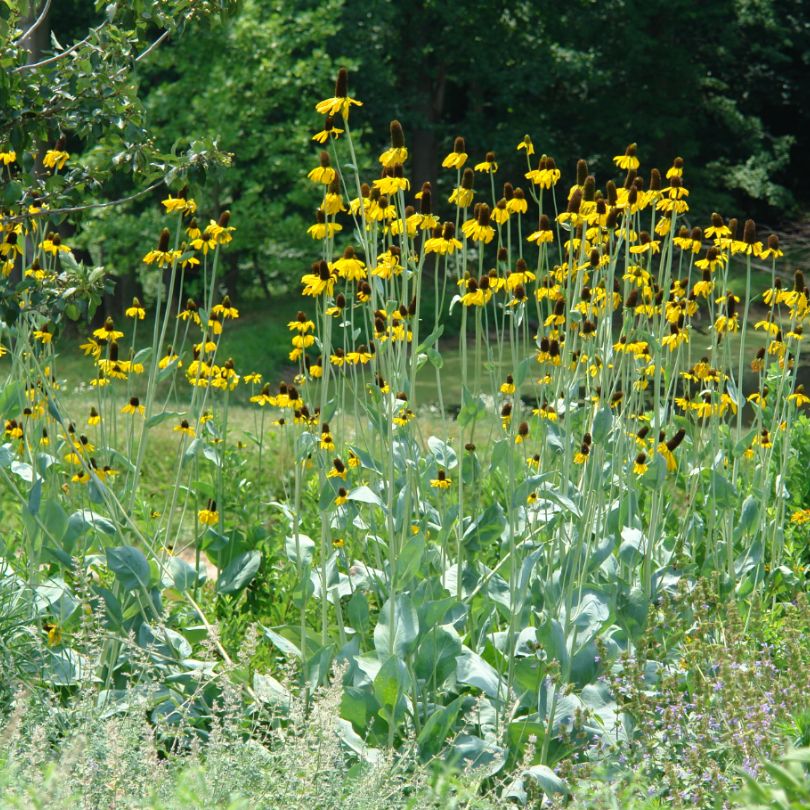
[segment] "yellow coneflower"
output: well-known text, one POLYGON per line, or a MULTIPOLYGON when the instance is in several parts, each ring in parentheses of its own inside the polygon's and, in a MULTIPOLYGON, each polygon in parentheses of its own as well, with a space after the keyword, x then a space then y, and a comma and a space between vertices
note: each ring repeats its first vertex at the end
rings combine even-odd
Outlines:
POLYGON ((330 296, 333 294, 336 278, 326 261, 321 260, 314 268, 315 272, 303 275, 301 281, 305 285, 301 295, 316 297, 325 294, 330 296))
POLYGON ((101 417, 95 407, 91 407, 89 416, 86 423, 90 426, 94 426, 101 423, 101 417))
POLYGON ((445 469, 439 468, 437 472, 437 478, 429 480, 432 488, 441 489, 449 489, 452 485, 452 480, 448 478, 445 469))
POLYGON ((518 430, 514 440, 517 445, 523 443, 529 434, 529 427, 527 422, 521 422, 518 427, 518 430))
POLYGON ((43 167, 53 170, 61 171, 65 165, 70 156, 68 152, 64 150, 64 145, 65 141, 64 137, 60 137, 55 144, 54 148, 47 150, 42 160, 43 167))
POLYGON ((341 506, 347 503, 348 499, 348 494, 346 488, 340 487, 337 495, 334 502, 336 506, 341 506))
POLYGON ((344 130, 334 126, 334 115, 327 115, 324 122, 324 128, 316 134, 310 139, 320 144, 324 144, 330 138, 337 139, 340 135, 344 133, 344 130))
POLYGON ((171 264, 180 257, 182 251, 176 250, 169 250, 170 231, 165 227, 161 232, 158 243, 158 247, 148 252, 143 258, 143 262, 150 265, 156 264, 160 267, 164 267, 171 264))
POLYGON ((178 213, 193 215, 197 210, 197 203, 192 199, 188 198, 188 187, 186 186, 178 192, 177 196, 173 196, 170 192, 167 198, 160 202, 165 208, 167 214, 178 213))
POLYGON ((332 464, 332 468, 328 471, 327 476, 329 478, 340 478, 345 480, 347 471, 345 466, 340 458, 334 458, 332 464))
POLYGON ((522 140, 517 144, 516 149, 518 151, 525 150, 527 157, 534 155, 535 151, 534 148, 533 143, 530 136, 527 133, 522 140))
POLYGON ((130 317, 134 319, 143 320, 145 317, 146 312, 138 298, 134 296, 131 306, 125 310, 125 316, 130 317))
POLYGON ((648 469, 647 457, 645 453, 641 452, 636 457, 633 464, 633 473, 638 476, 640 476, 646 473, 648 469))
POLYGON ((50 344, 53 338, 53 334, 50 330, 47 324, 45 324, 40 329, 36 329, 32 331, 33 336, 43 344, 50 344))
POLYGON ((4 166, 8 166, 16 161, 16 151, 12 149, 8 149, 4 151, 0 150, 0 161, 4 166))
POLYGON ((207 504, 206 508, 199 510, 197 515, 199 523, 205 526, 213 526, 219 522, 219 515, 217 509, 217 505, 215 500, 209 500, 207 504))
POLYGON ((486 153, 484 161, 480 162, 474 166, 475 171, 493 174, 498 170, 498 165, 495 159, 495 153, 491 151, 486 153))
POLYGON ((145 408, 140 402, 138 397, 131 397, 128 403, 121 408, 121 413, 134 415, 137 413, 143 415, 145 410, 145 408))
POLYGON ((361 106, 364 104, 348 95, 348 72, 345 68, 341 68, 338 73, 335 89, 335 96, 321 101, 316 104, 315 108, 318 113, 328 116, 333 116, 340 114, 344 121, 348 121, 351 106, 361 106))
POLYGON ((233 305, 229 296, 225 295, 220 303, 213 306, 212 312, 223 319, 239 319, 239 310, 233 305))
POLYGON ((501 384, 500 389, 499 389, 501 393, 507 395, 511 395, 515 393, 515 387, 514 380, 511 374, 507 376, 505 382, 501 384))
POLYGON ((634 171, 638 169, 640 165, 640 162, 636 154, 637 145, 635 143, 628 145, 623 155, 618 155, 613 157, 613 161, 618 168, 627 171, 634 171))
POLYGON ((194 426, 189 423, 185 418, 181 422, 173 427, 173 432, 178 432, 184 434, 189 437, 193 438, 196 432, 194 426))
POLYGON ((794 403, 799 407, 810 404, 810 397, 805 392, 803 383, 796 386, 795 391, 788 396, 788 400, 794 403))
POLYGON ((454 168, 458 170, 462 169, 467 160, 468 156, 466 150, 464 138, 460 137, 456 137, 454 141, 453 151, 446 156, 442 162, 442 168, 454 168))

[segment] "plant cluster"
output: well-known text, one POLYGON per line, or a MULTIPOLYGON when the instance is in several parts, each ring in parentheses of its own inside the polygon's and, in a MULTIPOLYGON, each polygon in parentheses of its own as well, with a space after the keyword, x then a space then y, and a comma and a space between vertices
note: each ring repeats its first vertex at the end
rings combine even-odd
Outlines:
MULTIPOLYGON (((779 239, 715 214, 705 228, 688 225, 689 196, 683 159, 643 177, 635 143, 613 158, 618 175, 599 188, 584 159, 563 188, 561 169, 525 135, 516 145, 527 161, 521 185, 500 181, 497 156, 489 151, 474 162, 458 136, 441 164, 453 179, 453 193, 441 203, 429 182, 411 189, 404 127, 393 120, 378 178, 362 181, 350 123, 363 109, 341 69, 333 95, 317 103, 319 158, 307 175, 319 195, 310 233, 316 259, 301 277, 303 309, 289 321, 291 373, 277 387, 221 352, 222 336, 240 313, 222 285, 221 261, 236 233, 229 211, 203 218, 188 187, 169 192, 162 202, 167 222, 141 259, 157 278, 150 341, 140 349, 136 337, 147 310, 136 298, 121 316, 110 313, 81 343, 89 366, 82 412, 60 392, 58 347, 70 306, 91 305, 100 274, 77 263, 60 235, 47 227, 48 208, 9 206, 2 217, 2 344, 9 370, 0 405, 5 430, 0 477, 16 506, 2 553, 4 579, 33 592, 45 652, 36 679, 71 699, 91 676, 108 702, 128 701, 133 681, 148 683, 151 721, 214 736, 218 701, 258 723, 268 703, 290 700, 286 688, 229 649, 211 616, 256 611, 266 660, 288 659, 306 712, 338 664, 333 731, 357 760, 373 763, 398 746, 425 762, 439 759, 499 783, 502 797, 524 804, 539 793, 556 802, 570 796, 570 762, 614 746, 640 757, 667 801, 689 803, 729 788, 731 763, 755 772, 757 757, 777 751, 773 728, 807 687, 790 673, 802 656, 795 647, 751 649, 744 636, 758 600, 791 598, 802 588, 810 508, 787 485, 810 398, 799 381, 810 295, 801 272, 783 275, 779 239), (174 460, 157 494, 145 484, 156 448, 174 460), (251 408, 252 431, 236 431, 233 399, 242 390, 251 408), (273 582, 285 604, 274 608, 250 598, 258 584, 273 582), (441 339, 449 311, 461 320, 457 350, 441 339), (461 380, 456 392, 442 378, 454 352, 461 380), (98 616, 99 644, 83 642, 86 617, 98 616), (419 384, 434 377, 439 406, 424 403, 419 384), (767 276, 760 303, 751 282, 758 272, 767 276), (701 617, 715 598, 732 605, 701 617)), ((21 154, 2 146, 0 157, 10 175, 21 154)), ((72 156, 58 151, 51 169, 61 172, 72 156)), ((801 601, 796 627, 808 625, 801 601)))

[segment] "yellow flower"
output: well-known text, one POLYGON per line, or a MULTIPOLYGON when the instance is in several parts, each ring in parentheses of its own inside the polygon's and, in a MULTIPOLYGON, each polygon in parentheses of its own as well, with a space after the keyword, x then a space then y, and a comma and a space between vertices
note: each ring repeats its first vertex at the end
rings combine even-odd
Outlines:
POLYGON ((50 169, 62 170, 65 164, 70 157, 69 153, 61 149, 57 148, 48 150, 43 158, 43 166, 50 169))
POLYGON ((206 508, 202 509, 198 511, 198 521, 205 526, 211 526, 217 524, 219 519, 215 500, 209 500, 206 508))
POLYGON ((442 162, 442 168, 454 168, 459 170, 463 167, 467 160, 468 156, 465 150, 465 140, 461 137, 456 137, 454 141, 454 146, 453 151, 446 156, 442 162))
POLYGON ((788 396, 788 400, 794 403, 799 407, 810 404, 810 397, 805 392, 804 385, 799 384, 793 393, 788 396))
POLYGON ((16 152, 12 149, 5 151, 0 151, 0 161, 5 167, 16 161, 16 152))
POLYGON ((121 413, 134 415, 137 413, 143 415, 145 410, 144 406, 140 402, 138 397, 132 397, 126 405, 121 408, 121 413))
POLYGON ((535 151, 530 135, 526 134, 516 147, 517 151, 525 150, 527 156, 534 155, 535 151))
POLYGON ((804 525, 810 523, 810 508, 799 510, 793 513, 790 519, 791 523, 798 525, 804 525))
MULTIPOLYGON (((108 316, 105 320, 104 325, 93 332, 93 337, 99 340, 103 340, 112 343, 124 337, 124 333, 115 329, 113 319, 108 316)), ((89 354, 91 352, 85 352, 89 354)))
POLYGON ((640 476, 647 472, 648 468, 647 458, 646 454, 642 452, 636 456, 633 466, 633 473, 640 476))
POLYGON ((90 426, 94 426, 100 424, 101 418, 95 407, 91 407, 89 416, 86 423, 90 426))
POLYGON ((331 296, 333 292, 336 278, 333 274, 327 262, 322 260, 317 266, 317 272, 306 274, 301 279, 304 289, 301 295, 316 297, 325 293, 331 296))
POLYGON ((437 478, 429 480, 432 488, 442 489, 446 489, 450 488, 452 484, 452 480, 447 477, 445 470, 440 468, 437 473, 437 478))
POLYGON ((188 421, 184 419, 178 424, 174 426, 173 431, 176 432, 182 433, 186 435, 192 439, 195 435, 195 429, 188 421))
POLYGON ((41 329, 35 330, 33 332, 33 336, 43 344, 50 344, 53 338, 53 335, 46 324, 41 327, 41 329))
POLYGON ((320 154, 320 164, 309 172, 307 178, 316 183, 329 186, 336 178, 336 172, 330 165, 329 154, 323 151, 320 154))
POLYGON ((141 305, 139 298, 135 297, 132 302, 132 306, 131 306, 125 310, 125 316, 135 319, 143 320, 145 317, 145 310, 141 305))
POLYGON ((625 153, 622 155, 613 156, 613 161, 619 169, 626 170, 638 170, 640 163, 636 155, 636 144, 634 143, 627 146, 625 153))
POLYGON ((340 68, 336 82, 335 93, 333 97, 318 102, 315 107, 316 111, 321 114, 329 116, 340 114, 345 121, 348 121, 351 106, 362 106, 362 102, 348 96, 348 71, 344 68, 340 68))
POLYGON ((475 171, 490 173, 490 174, 495 173, 498 169, 498 165, 495 161, 495 153, 490 151, 486 153, 485 160, 475 165, 475 171))
POLYGON ((323 145, 330 137, 335 139, 345 132, 344 130, 334 126, 334 117, 331 115, 327 115, 324 124, 324 129, 312 136, 312 140, 323 145))
POLYGON ((166 199, 162 200, 162 204, 165 208, 167 214, 174 213, 181 213, 191 215, 195 213, 197 209, 196 201, 187 198, 187 187, 179 192, 178 197, 174 197, 170 194, 166 199))
POLYGON ((340 487, 334 501, 336 506, 340 506, 344 505, 348 500, 346 488, 340 487))

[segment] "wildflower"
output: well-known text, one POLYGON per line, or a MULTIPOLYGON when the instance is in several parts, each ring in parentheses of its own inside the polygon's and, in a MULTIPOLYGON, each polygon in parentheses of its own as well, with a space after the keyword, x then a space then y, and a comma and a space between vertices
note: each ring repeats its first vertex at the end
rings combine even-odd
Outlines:
POLYGON ((348 494, 346 488, 340 487, 334 501, 336 506, 341 506, 347 503, 348 499, 348 494))
POLYGON ((168 229, 164 228, 161 232, 157 248, 148 252, 143 259, 144 263, 149 264, 156 264, 160 267, 164 267, 173 263, 182 253, 178 250, 169 250, 168 245, 169 245, 170 233, 168 229))
POLYGON ((515 386, 514 381, 512 375, 507 375, 505 382, 501 384, 500 389, 499 389, 501 393, 507 395, 511 395, 515 393, 515 386))
POLYGON ((199 522, 205 526, 212 526, 218 523, 219 519, 216 502, 215 500, 209 500, 207 504, 206 508, 199 510, 197 516, 199 522))
POLYGON ((322 151, 319 158, 319 166, 315 167, 308 173, 307 177, 315 183, 329 186, 336 179, 336 171, 331 167, 328 152, 322 151))
POLYGON ((134 415, 137 413, 143 415, 145 410, 144 406, 140 402, 138 397, 131 397, 128 403, 121 408, 121 413, 134 415))
POLYGON ((682 157, 676 157, 673 162, 673 165, 667 170, 666 175, 666 179, 670 179, 674 177, 682 178, 684 161, 682 157))
POLYGON ((495 233, 494 228, 489 224, 490 220, 490 210, 487 204, 483 203, 476 207, 478 211, 475 219, 469 220, 462 226, 463 233, 474 241, 479 242, 490 243, 494 237, 495 233))
POLYGON ((184 418, 180 423, 174 426, 173 431, 181 433, 193 439, 195 435, 195 428, 184 418))
POLYGON ((433 236, 425 242, 425 253, 436 253, 442 255, 449 255, 462 248, 462 244, 459 240, 455 238, 455 226, 450 222, 446 222, 441 229, 436 229, 440 234, 433 236))
POLYGON ((115 329, 113 319, 108 316, 105 320, 103 326, 93 331, 93 337, 97 339, 112 343, 124 337, 124 333, 115 329))
POLYGON ((559 181, 561 174, 553 158, 544 155, 539 159, 538 168, 525 173, 525 177, 530 180, 533 184, 538 186, 542 189, 551 189, 559 181))
POLYGON ((535 151, 532 141, 528 133, 518 144, 516 147, 517 151, 525 150, 527 157, 533 155, 535 151))
POLYGON ((803 383, 796 386, 795 391, 787 397, 789 401, 795 403, 798 407, 802 407, 804 405, 810 404, 810 397, 805 392, 803 383))
POLYGON ((810 508, 798 510, 791 515, 790 522, 796 525, 804 525, 810 523, 810 508))
POLYGON ((54 149, 49 149, 44 156, 42 162, 44 167, 53 170, 61 171, 64 167, 70 156, 68 152, 61 148, 64 139, 60 138, 57 143, 54 149))
POLYGON ((316 297, 325 293, 331 296, 333 292, 336 277, 332 273, 331 269, 325 260, 321 260, 315 267, 316 272, 305 274, 300 281, 305 285, 302 295, 316 297))
POLYGON ((647 457, 645 453, 641 452, 636 457, 633 466, 633 473, 638 476, 640 476, 646 473, 648 469, 647 457))
POLYGON ((474 176, 472 170, 468 168, 463 171, 460 185, 454 189, 449 198, 449 202, 454 203, 460 208, 466 208, 471 204, 474 195, 473 186, 473 180, 474 176))
POLYGON ((327 474, 328 479, 338 477, 345 480, 347 471, 345 466, 340 458, 335 458, 332 463, 333 465, 327 474))
POLYGON ((339 113, 345 121, 348 121, 351 106, 362 106, 362 102, 348 96, 348 72, 345 68, 341 68, 338 73, 335 89, 335 96, 321 101, 317 103, 315 108, 318 113, 329 116, 333 116, 339 113))
POLYGON ((135 319, 143 320, 145 317, 145 310, 142 306, 138 298, 134 296, 131 306, 125 310, 125 316, 135 319))
POLYGON ((335 443, 327 423, 323 423, 321 432, 320 443, 320 448, 329 451, 335 451, 335 443))
POLYGON ((638 170, 640 163, 636 155, 636 143, 632 144, 628 145, 623 155, 618 155, 613 157, 613 161, 619 169, 626 170, 638 170))
POLYGON ((319 208, 316 212, 316 223, 309 227, 307 231, 311 238, 318 240, 329 239, 333 238, 335 234, 343 229, 342 225, 333 221, 327 221, 325 212, 319 208))
POLYGON ((705 231, 705 236, 716 240, 725 238, 731 235, 731 231, 727 225, 723 222, 723 218, 718 213, 713 213, 711 216, 711 224, 705 231))
POLYGON ((528 204, 523 191, 521 188, 515 188, 511 198, 506 198, 507 202, 506 205, 507 211, 511 214, 525 214, 528 210, 528 204))
POLYGON ((160 202, 165 208, 167 214, 178 213, 193 215, 197 209, 197 205, 195 201, 187 198, 188 191, 188 187, 186 186, 178 193, 177 197, 173 197, 170 192, 167 198, 160 202))
POLYGON ((494 173, 498 170, 498 165, 495 161, 495 152, 490 151, 485 154, 485 160, 475 165, 474 169, 479 172, 494 173))
POLYGON ((452 480, 447 477, 445 470, 440 468, 437 472, 437 478, 429 480, 432 488, 441 489, 446 489, 450 488, 452 484, 452 480))
POLYGON ((43 344, 43 345, 50 344, 53 338, 53 334, 50 330, 47 324, 38 329, 33 330, 33 336, 43 344))
POLYGON ((348 246, 344 251, 342 258, 335 261, 332 266, 333 270, 337 271, 339 276, 349 281, 360 281, 366 279, 367 275, 364 263, 356 257, 354 250, 352 246, 348 246))
POLYGON ((538 229, 529 235, 527 238, 529 242, 533 242, 539 244, 549 243, 553 241, 553 232, 550 221, 547 215, 544 214, 540 217, 538 229))
POLYGON ((5 151, 0 151, 0 161, 5 167, 16 161, 16 152, 12 149, 8 149, 5 151))
POLYGON ((465 148, 465 140, 461 137, 456 137, 454 141, 453 151, 448 154, 444 159, 442 163, 442 168, 454 168, 458 170, 462 169, 468 157, 465 148))
POLYGON ((515 443, 519 444, 524 442, 529 433, 529 425, 525 422, 521 422, 518 427, 518 431, 515 437, 515 443))
POLYGON ((323 145, 330 138, 337 139, 345 131, 334 126, 334 115, 327 115, 324 122, 324 128, 313 136, 312 135, 312 140, 323 145))
POLYGON ((404 163, 408 157, 408 151, 405 142, 403 130, 400 121, 394 120, 390 122, 390 131, 391 147, 383 152, 379 157, 379 161, 385 168, 404 163))
POLYGON ((775 258, 780 258, 784 255, 779 246, 779 237, 775 234, 769 234, 767 242, 767 247, 760 250, 759 257, 764 260, 770 258, 777 259, 775 258))
POLYGON ((590 448, 589 443, 583 442, 578 452, 574 456, 573 460, 575 464, 579 465, 583 465, 587 460, 589 456, 590 452, 590 448))
POLYGON ((540 468, 540 454, 536 454, 526 459, 527 466, 536 471, 540 468))
POLYGON ((239 319, 239 313, 238 308, 234 307, 229 296, 224 295, 220 304, 213 305, 212 312, 223 319, 239 319))
POLYGON ((184 310, 177 315, 178 319, 185 321, 192 320, 197 326, 201 325, 201 320, 198 311, 198 306, 193 299, 188 298, 184 310))
POLYGON ((332 541, 332 546, 337 549, 343 548, 345 545, 345 540, 342 538, 334 538, 332 541))
POLYGON ((44 252, 55 256, 62 252, 70 252, 71 250, 67 245, 62 244, 60 235, 57 233, 50 233, 43 241, 40 245, 44 252))
POLYGON ((474 306, 483 307, 492 299, 492 291, 489 287, 488 277, 485 276, 480 280, 481 286, 473 279, 470 280, 465 294, 461 296, 461 303, 465 306, 474 306))
POLYGON ((87 420, 88 426, 94 426, 100 424, 101 418, 98 412, 95 407, 91 407, 89 416, 87 420))

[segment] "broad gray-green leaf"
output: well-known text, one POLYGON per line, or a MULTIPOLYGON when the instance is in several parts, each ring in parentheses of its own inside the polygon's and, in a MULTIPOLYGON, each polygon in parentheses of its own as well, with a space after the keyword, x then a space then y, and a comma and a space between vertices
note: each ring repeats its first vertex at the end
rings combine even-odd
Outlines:
POLYGON ((506 699, 506 685, 502 683, 501 679, 497 671, 480 656, 468 648, 464 648, 462 654, 456 657, 456 677, 459 682, 472 686, 480 690, 489 697, 495 699, 506 699))
POLYGON ((217 582, 217 592, 224 594, 235 593, 242 589, 254 578, 260 567, 262 556, 260 551, 254 549, 243 553, 238 556, 224 569, 217 582))
POLYGON ((393 621, 392 626, 391 607, 390 600, 386 601, 380 610, 379 619, 374 631, 374 638, 375 648, 380 655, 395 654, 404 659, 414 648, 419 634, 419 624, 417 612, 411 598, 408 594, 401 594, 394 600, 393 621))
POLYGON ((141 551, 131 546, 121 546, 106 549, 108 567, 112 570, 123 587, 127 590, 144 589, 148 588, 150 577, 150 568, 147 560, 141 551))

